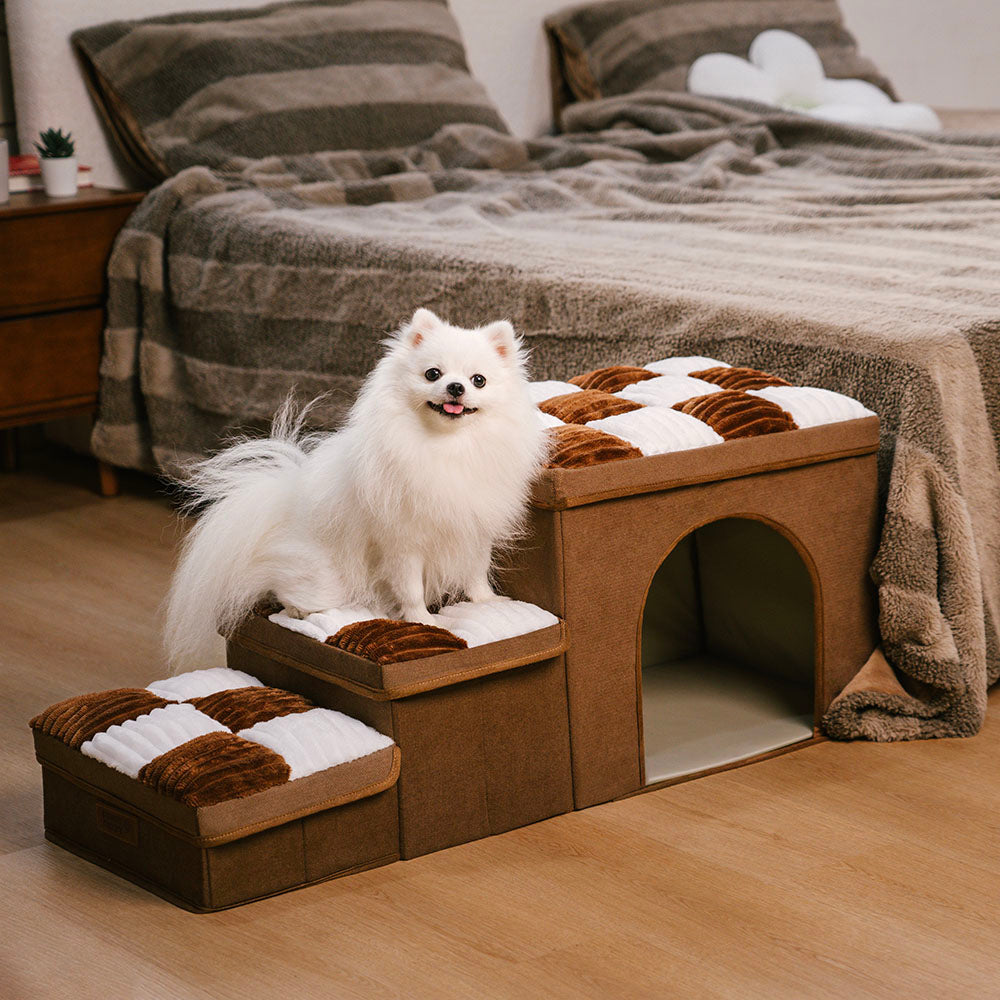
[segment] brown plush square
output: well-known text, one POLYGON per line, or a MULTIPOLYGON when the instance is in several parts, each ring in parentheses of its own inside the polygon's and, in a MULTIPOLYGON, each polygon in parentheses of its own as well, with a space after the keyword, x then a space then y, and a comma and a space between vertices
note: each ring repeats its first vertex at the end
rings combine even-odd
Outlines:
POLYGON ((273 687, 243 687, 216 692, 210 695, 187 700, 197 709, 236 733, 271 718, 305 712, 314 707, 312 703, 299 695, 273 687))
POLYGON ((188 741, 155 758, 139 771, 138 779, 162 794, 168 795, 193 807, 206 806, 251 795, 289 780, 290 767, 283 757, 265 746, 242 738, 232 733, 212 732, 188 741))
POLYGON ((726 440, 780 432, 797 429, 797 425, 788 413, 772 401, 732 390, 717 392, 697 397, 675 404, 672 408, 702 420, 726 440))
POLYGON ((780 377, 751 368, 718 366, 700 371, 690 373, 690 377, 697 378, 720 386, 724 389, 740 391, 755 390, 771 386, 787 386, 791 384, 780 377))
POLYGON ((610 366, 587 372, 569 379, 570 383, 578 386, 583 389, 595 389, 610 393, 614 393, 632 384, 657 377, 657 373, 641 367, 633 366, 610 366))
POLYGON ((386 664, 420 659, 467 648, 467 642, 446 629, 433 625, 386 619, 375 619, 353 623, 345 626, 326 640, 327 644, 381 664, 386 664))
POLYGON ((157 708, 164 707, 171 703, 145 689, 133 688, 120 688, 106 691, 76 696, 54 704, 32 719, 29 724, 33 728, 48 734, 75 748, 111 726, 145 715, 157 708))
POLYGON ((549 433, 553 443, 547 465, 551 468, 579 468, 611 461, 643 457, 641 451, 622 439, 593 428, 569 424, 562 427, 550 428, 549 433))
POLYGON ((643 404, 621 398, 596 389, 586 389, 579 392, 573 392, 551 398, 539 404, 539 409, 569 424, 581 424, 641 408, 643 404))

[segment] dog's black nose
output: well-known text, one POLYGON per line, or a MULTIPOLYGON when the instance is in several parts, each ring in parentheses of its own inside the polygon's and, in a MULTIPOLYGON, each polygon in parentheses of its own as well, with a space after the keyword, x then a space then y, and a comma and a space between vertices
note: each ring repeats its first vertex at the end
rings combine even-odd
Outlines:
POLYGON ((447 385, 446 390, 450 396, 457 398, 463 395, 465 390, 464 385, 458 382, 454 382, 447 385))

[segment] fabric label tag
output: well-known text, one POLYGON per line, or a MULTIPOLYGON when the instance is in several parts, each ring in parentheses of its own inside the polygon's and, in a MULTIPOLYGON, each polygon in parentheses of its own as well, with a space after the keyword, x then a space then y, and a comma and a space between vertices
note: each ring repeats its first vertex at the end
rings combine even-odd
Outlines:
POLYGON ((138 818, 130 814, 113 808, 99 802, 96 806, 97 814, 97 826, 104 833, 132 846, 138 846, 139 839, 138 832, 138 818))

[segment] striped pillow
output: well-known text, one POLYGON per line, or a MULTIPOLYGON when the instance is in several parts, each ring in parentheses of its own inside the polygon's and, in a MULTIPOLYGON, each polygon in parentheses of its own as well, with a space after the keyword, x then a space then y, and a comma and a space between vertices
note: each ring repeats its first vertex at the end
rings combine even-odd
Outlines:
POLYGON ((701 55, 712 52, 726 52, 745 57, 754 37, 767 28, 781 28, 802 36, 817 49, 828 77, 866 79, 895 97, 889 80, 879 74, 873 63, 859 55, 853 36, 846 30, 836 0, 614 0, 572 7, 547 18, 545 24, 552 52, 553 93, 556 111, 575 100, 589 100, 647 90, 685 91, 689 66, 701 55))
POLYGON ((158 180, 194 164, 220 166, 233 157, 256 158, 331 150, 399 148, 426 139, 448 123, 477 123, 507 133, 507 127, 481 85, 470 74, 459 29, 444 0, 309 0, 273 4, 253 9, 177 14, 136 21, 117 21, 76 32, 71 40, 82 57, 92 94, 115 137, 137 165, 158 180))

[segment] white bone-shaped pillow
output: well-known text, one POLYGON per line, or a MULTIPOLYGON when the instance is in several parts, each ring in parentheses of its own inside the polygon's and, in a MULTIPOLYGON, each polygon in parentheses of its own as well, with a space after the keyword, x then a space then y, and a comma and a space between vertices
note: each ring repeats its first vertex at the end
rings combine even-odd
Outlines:
POLYGON ((691 66, 688 76, 688 91, 702 96, 747 100, 796 111, 827 120, 856 125, 923 131, 940 131, 941 123, 934 111, 925 105, 907 102, 895 102, 881 89, 862 79, 827 79, 818 53, 811 44, 794 33, 778 29, 770 29, 758 35, 750 45, 747 60, 728 53, 709 53, 698 58, 691 66))

